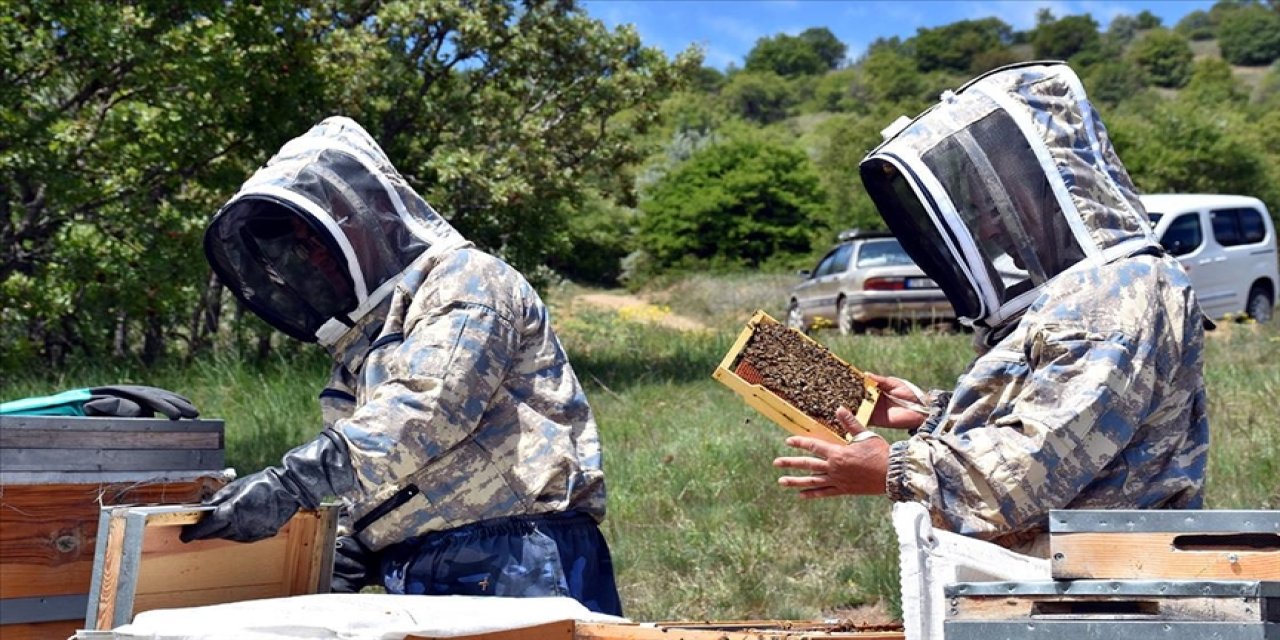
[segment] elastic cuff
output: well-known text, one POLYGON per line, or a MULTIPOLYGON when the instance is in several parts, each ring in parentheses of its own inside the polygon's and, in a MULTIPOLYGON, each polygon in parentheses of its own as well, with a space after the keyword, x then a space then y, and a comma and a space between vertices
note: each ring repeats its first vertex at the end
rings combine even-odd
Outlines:
POLYGON ((915 501, 915 497, 910 492, 907 487, 908 474, 907 469, 908 464, 907 451, 912 440, 908 439, 893 443, 890 447, 886 483, 886 493, 889 499, 895 502, 915 501))
POLYGON ((951 391, 939 390, 931 390, 928 395, 929 399, 928 405, 930 410, 929 414, 919 427, 914 430, 910 431, 911 436, 921 432, 931 434, 935 432, 938 426, 946 415, 946 411, 950 403, 952 395, 951 391))

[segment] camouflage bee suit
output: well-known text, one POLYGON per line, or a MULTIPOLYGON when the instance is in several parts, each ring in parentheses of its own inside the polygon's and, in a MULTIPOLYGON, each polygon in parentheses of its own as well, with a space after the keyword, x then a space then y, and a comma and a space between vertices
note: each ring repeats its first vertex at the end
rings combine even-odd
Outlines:
POLYGON ((1135 189, 1074 73, 1063 64, 1032 63, 999 70, 973 81, 897 131, 862 163, 864 182, 887 221, 913 257, 947 293, 962 320, 975 328, 979 353, 950 394, 935 392, 936 409, 916 434, 891 446, 886 492, 892 499, 926 504, 937 526, 1012 547, 1046 530, 1050 508, 1199 508, 1209 437, 1202 367, 1203 317, 1186 273, 1154 240, 1135 189))
POLYGON ((1208 444, 1208 424, 1202 370, 1203 330, 1190 285, 1182 268, 1168 257, 1142 256, 1070 275, 1055 282, 1021 319, 1010 334, 973 362, 959 380, 947 407, 911 438, 892 445, 888 489, 892 500, 921 502, 929 508, 937 525, 960 533, 1013 545, 1046 528, 1049 509, 1106 508, 1200 508, 1208 444))
POLYGON ((571 595, 593 610, 620 614, 611 560, 597 523, 605 516, 605 486, 597 427, 583 391, 552 328, 547 308, 522 275, 498 258, 474 248, 407 183, 363 127, 344 117, 331 117, 291 141, 249 179, 212 220, 204 244, 212 267, 244 305, 291 337, 324 345, 335 361, 330 381, 320 396, 325 427, 314 441, 285 454, 283 466, 243 478, 214 497, 215 511, 186 533, 190 538, 215 537, 250 540, 271 535, 295 510, 333 494, 343 499, 350 513, 337 552, 335 589, 357 590, 376 572, 389 592, 529 597, 571 595))
POLYGON ((504 516, 578 510, 601 520, 605 512, 605 490, 596 425, 585 396, 550 325, 546 307, 521 275, 503 262, 483 252, 465 247, 418 261, 396 287, 385 315, 332 348, 336 363, 329 386, 320 394, 325 421, 347 440, 361 490, 353 498, 352 517, 365 544, 374 550, 407 538, 504 516))

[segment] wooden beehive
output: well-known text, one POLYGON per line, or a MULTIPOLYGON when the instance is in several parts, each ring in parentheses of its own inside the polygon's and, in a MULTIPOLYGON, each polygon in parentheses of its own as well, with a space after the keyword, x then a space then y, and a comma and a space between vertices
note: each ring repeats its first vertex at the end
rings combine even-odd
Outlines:
POLYGON ((1239 510, 1056 510, 1050 512, 1050 542, 1053 577, 1057 579, 1121 579, 1242 580, 1280 581, 1280 511, 1239 510))
MULTIPOLYGON (((760 326, 764 324, 778 325, 777 321, 762 311, 757 311, 750 320, 713 374, 714 378, 740 395, 752 407, 786 430, 797 435, 813 437, 839 444, 849 443, 850 437, 834 425, 802 411, 786 398, 762 384, 762 377, 755 365, 741 357, 760 326)), ((879 397, 879 391, 875 383, 855 367, 846 363, 823 346, 799 332, 793 334, 814 345, 836 362, 848 368, 850 375, 860 380, 864 390, 863 397, 856 407, 848 407, 862 425, 868 426, 871 413, 879 397)))
POLYGON ((328 592, 333 572, 337 511, 332 505, 298 512, 275 536, 247 544, 217 539, 183 542, 178 538, 183 525, 194 524, 208 507, 182 505, 172 506, 103 508, 98 529, 107 532, 99 538, 94 560, 92 586, 84 613, 86 629, 109 629, 130 622, 136 613, 154 609, 187 607, 328 592))
POLYGON ((82 626, 89 593, 101 505, 193 503, 209 497, 231 478, 223 468, 223 422, 214 420, 188 420, 23 416, 5 416, 0 421, 0 634, 5 640, 31 638, 67 638, 82 626))
POLYGON ((1148 637, 1177 640, 1198 640, 1206 638, 1225 640, 1270 640, 1280 629, 1280 583, 1233 580, 1178 581, 1144 580, 1069 580, 1055 581, 952 583, 943 590, 949 604, 943 632, 947 640, 987 640, 991 638, 1043 638, 1051 640, 1075 640, 1091 638, 1139 638, 1148 637))

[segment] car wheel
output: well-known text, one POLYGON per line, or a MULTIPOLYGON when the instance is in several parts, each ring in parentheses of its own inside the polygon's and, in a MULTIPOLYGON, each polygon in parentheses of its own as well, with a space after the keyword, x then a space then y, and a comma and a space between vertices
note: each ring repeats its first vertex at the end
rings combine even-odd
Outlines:
POLYGON ((788 328, 794 329, 803 333, 807 333, 808 328, 805 322, 801 311, 796 300, 792 300, 789 305, 787 311, 786 324, 788 328))
POLYGON ((841 298, 838 302, 837 307, 837 325, 841 335, 849 335, 859 333, 863 327, 862 323, 855 321, 852 316, 852 309, 845 299, 841 298))
POLYGON ((1266 323, 1272 318, 1274 303, 1269 294, 1261 285, 1254 285, 1250 291, 1245 308, 1247 315, 1259 323, 1266 323))

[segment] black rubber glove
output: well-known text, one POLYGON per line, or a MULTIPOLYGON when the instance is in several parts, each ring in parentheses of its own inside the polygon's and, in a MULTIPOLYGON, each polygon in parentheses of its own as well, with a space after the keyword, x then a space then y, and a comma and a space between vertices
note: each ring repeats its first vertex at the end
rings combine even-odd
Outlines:
POLYGON ((92 397, 84 406, 85 414, 91 416, 152 417, 157 413, 167 416, 171 420, 196 417, 200 414, 188 399, 180 395, 166 390, 153 387, 136 385, 113 385, 88 389, 92 397))
POLYGON ((243 542, 250 542, 273 536, 301 508, 315 509, 325 497, 341 495, 354 489, 356 480, 345 440, 327 428, 316 439, 285 454, 282 467, 270 468, 237 480, 220 490, 204 504, 216 507, 196 523, 184 527, 180 537, 184 542, 201 539, 220 538, 243 542))
POLYGON ((357 593, 370 584, 381 584, 381 575, 380 556, 366 547, 354 536, 342 536, 337 538, 335 551, 331 593, 357 593))

